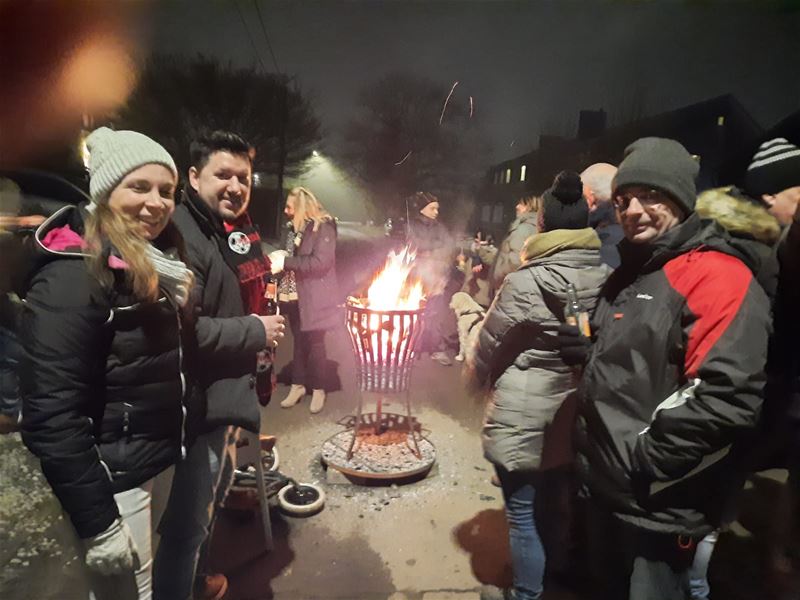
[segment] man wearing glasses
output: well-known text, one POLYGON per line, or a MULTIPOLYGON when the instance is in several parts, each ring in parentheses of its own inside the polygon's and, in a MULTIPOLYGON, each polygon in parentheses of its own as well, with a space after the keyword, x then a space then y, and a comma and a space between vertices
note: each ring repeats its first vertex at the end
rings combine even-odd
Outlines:
POLYGON ((595 336, 585 368, 578 445, 590 503, 589 536, 593 572, 606 598, 640 600, 683 600, 690 597, 688 572, 697 542, 718 525, 718 514, 731 490, 729 485, 736 462, 733 445, 753 431, 760 411, 770 319, 768 299, 752 274, 748 259, 729 245, 721 228, 715 222, 702 222, 695 212, 697 163, 681 144, 669 139, 643 138, 629 145, 612 185, 612 197, 626 238, 619 245, 621 264, 604 286, 594 318, 595 336))

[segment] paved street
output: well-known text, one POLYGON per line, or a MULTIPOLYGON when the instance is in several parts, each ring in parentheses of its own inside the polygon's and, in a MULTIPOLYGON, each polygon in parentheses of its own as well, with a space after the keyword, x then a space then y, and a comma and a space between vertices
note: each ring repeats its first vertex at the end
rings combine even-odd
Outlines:
MULTIPOLYGON (((322 483, 328 496, 326 508, 317 515, 303 519, 286 517, 272 510, 276 550, 264 554, 259 517, 226 514, 221 518, 212 547, 212 565, 230 576, 231 588, 228 598, 235 600, 390 600, 476 600, 481 584, 506 584, 510 576, 505 526, 499 490, 489 483, 490 469, 482 457, 479 435, 482 405, 464 394, 458 367, 442 367, 425 357, 415 367, 412 386, 412 406, 439 455, 431 475, 419 482, 398 488, 329 483, 318 458, 322 442, 343 427, 337 423, 355 410, 353 363, 343 330, 328 336, 329 357, 338 362, 343 391, 332 393, 324 412, 310 416, 307 399, 293 409, 281 409, 277 404, 287 389, 281 385, 273 403, 263 411, 263 430, 278 436, 282 472, 301 480, 322 483)), ((86 589, 71 528, 61 516, 58 505, 40 475, 36 464, 21 445, 18 436, 0 436, 0 481, 0 598, 18 600, 84 600, 86 589)), ((719 599, 750 600, 773 597, 765 592, 763 533, 777 487, 783 484, 784 472, 774 471, 755 476, 745 492, 742 518, 720 540, 712 567, 712 583, 719 599)), ((545 596, 549 600, 589 600, 552 584, 545 596)), ((290 338, 280 349, 280 364, 284 365, 292 353, 290 338)), ((155 491, 156 511, 162 505, 165 480, 155 491)))

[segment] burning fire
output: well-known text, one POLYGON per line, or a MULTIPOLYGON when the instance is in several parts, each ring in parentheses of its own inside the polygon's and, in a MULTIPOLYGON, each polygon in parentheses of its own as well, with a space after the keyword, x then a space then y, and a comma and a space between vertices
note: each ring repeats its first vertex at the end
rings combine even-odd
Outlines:
POLYGON ((411 280, 410 275, 413 265, 415 254, 406 246, 400 253, 390 252, 384 268, 374 279, 367 292, 366 304, 368 308, 379 311, 394 310, 414 310, 419 309, 424 296, 421 282, 417 280, 411 280))
POLYGON ((388 311, 419 311, 423 304, 424 298, 422 283, 411 276, 415 255, 407 246, 400 253, 390 252, 383 269, 376 275, 369 288, 366 297, 348 299, 349 303, 368 309, 366 319, 351 323, 351 336, 359 354, 363 350, 371 357, 370 361, 379 361, 386 364, 395 363, 401 357, 406 356, 411 341, 408 336, 412 325, 418 319, 418 315, 406 314, 387 314, 388 311))

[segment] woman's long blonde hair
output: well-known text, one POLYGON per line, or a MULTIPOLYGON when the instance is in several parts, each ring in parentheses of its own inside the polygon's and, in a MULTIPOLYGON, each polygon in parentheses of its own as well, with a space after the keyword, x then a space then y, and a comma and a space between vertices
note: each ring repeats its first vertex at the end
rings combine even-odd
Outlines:
POLYGON ((288 194, 287 198, 291 196, 294 200, 294 216, 292 219, 292 224, 296 232, 301 232, 306 221, 310 220, 314 222, 313 230, 317 231, 321 223, 333 220, 333 218, 314 195, 311 191, 303 187, 294 187, 288 194))
POLYGON ((114 282, 114 276, 108 264, 108 254, 104 248, 105 243, 110 243, 119 253, 122 260, 127 264, 126 277, 134 296, 138 301, 147 302, 157 301, 159 295, 158 276, 154 267, 148 256, 147 247, 149 243, 138 231, 134 220, 126 215, 115 212, 105 203, 97 203, 93 212, 87 217, 85 227, 85 238, 91 256, 87 259, 90 271, 101 283, 104 287, 111 288, 114 282))

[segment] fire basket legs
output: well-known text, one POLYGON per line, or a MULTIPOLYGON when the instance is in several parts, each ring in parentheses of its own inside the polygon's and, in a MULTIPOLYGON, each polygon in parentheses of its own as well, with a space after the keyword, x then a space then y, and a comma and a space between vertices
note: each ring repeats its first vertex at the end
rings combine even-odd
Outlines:
POLYGON ((418 443, 416 427, 413 418, 411 414, 410 395, 407 390, 404 395, 405 405, 406 403, 407 420, 409 431, 409 438, 412 440, 414 448, 412 450, 414 454, 418 459, 421 458, 421 454, 418 443))
MULTIPOLYGON (((419 447, 418 434, 414 419, 411 413, 410 393, 407 391, 403 393, 406 412, 406 422, 408 430, 406 443, 416 458, 421 459, 421 452, 419 447)), ((354 448, 360 431, 364 424, 363 401, 364 393, 360 392, 358 397, 357 412, 353 428, 352 436, 347 451, 347 461, 351 460, 354 452, 354 448)), ((389 428, 383 419, 388 419, 383 412, 383 406, 384 394, 376 394, 376 407, 374 427, 374 433, 379 436, 389 428)))
POLYGON ((362 421, 363 405, 363 393, 359 393, 358 396, 357 413, 353 428, 353 434, 347 450, 347 460, 350 461, 353 455, 353 450, 362 421))

